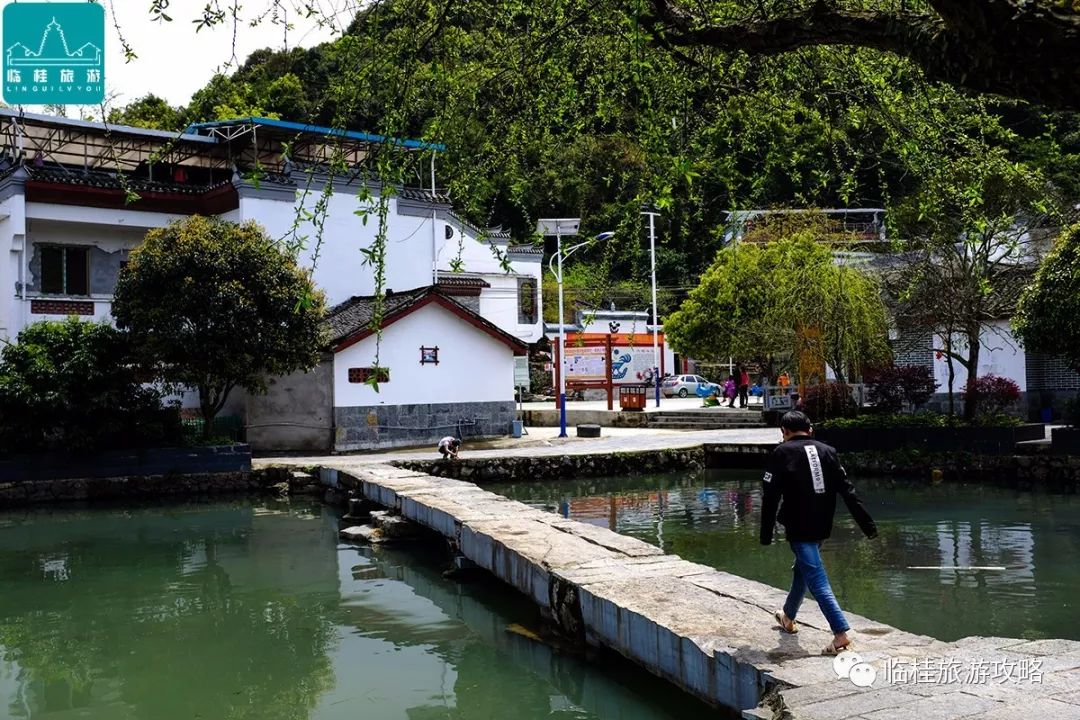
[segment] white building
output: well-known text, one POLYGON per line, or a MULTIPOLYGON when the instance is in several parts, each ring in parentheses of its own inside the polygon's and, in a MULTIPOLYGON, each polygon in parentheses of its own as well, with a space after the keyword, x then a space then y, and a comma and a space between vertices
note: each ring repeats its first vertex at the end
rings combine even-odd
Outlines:
MULTIPOLYGON (((121 269, 148 230, 194 214, 260 223, 273 238, 304 245, 299 255, 332 306, 375 292, 373 268, 364 265, 361 250, 376 241, 378 218, 363 219, 356 211, 372 208, 384 189, 365 168, 365 161, 383 137, 256 118, 196 125, 180 134, 33 115, 0 108, 0 289, 0 339, 11 339, 33 321, 77 315, 89 319, 109 319, 112 295, 121 269), (326 211, 320 217, 304 219, 304 212, 313 213, 324 196, 326 211), (347 171, 330 171, 343 163, 347 171), (363 191, 375 199, 360 200, 363 191)), ((385 289, 401 292, 432 286, 518 342, 529 343, 542 337, 541 251, 530 246, 514 246, 505 232, 482 232, 454 216, 449 198, 435 187, 435 168, 441 146, 415 141, 393 141, 401 153, 412 153, 425 169, 419 188, 395 187, 389 199, 385 289)), ((252 399, 258 422, 248 419, 252 444, 279 448, 299 439, 306 450, 327 446, 333 430, 333 414, 297 415, 292 404, 252 399)), ((425 340, 420 326, 415 341, 399 329, 383 341, 383 357, 394 356, 393 342, 407 342, 413 355, 425 340)), ((243 414, 245 399, 239 393, 226 413, 243 414)), ((513 378, 508 376, 500 398, 513 403, 513 378)), ((282 378, 274 388, 290 384, 282 378)))

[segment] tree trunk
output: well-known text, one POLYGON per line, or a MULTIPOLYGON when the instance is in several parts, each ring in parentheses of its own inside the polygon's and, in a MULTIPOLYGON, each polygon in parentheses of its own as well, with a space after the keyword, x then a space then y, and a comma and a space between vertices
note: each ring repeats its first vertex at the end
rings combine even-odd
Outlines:
POLYGON ((218 403, 218 399, 209 386, 201 385, 198 387, 200 406, 200 410, 204 423, 201 434, 201 439, 205 442, 209 440, 212 434, 213 422, 219 409, 218 403))
POLYGON ((706 13, 692 10, 693 4, 684 0, 651 0, 652 10, 642 21, 652 27, 656 42, 664 46, 707 47, 756 55, 774 55, 807 46, 840 45, 872 48, 906 57, 921 67, 928 77, 979 92, 987 92, 1021 99, 1059 109, 1080 109, 1080 14, 1048 2, 1017 0, 984 0, 961 2, 929 0, 936 14, 915 10, 872 11, 837 8, 835 3, 817 1, 808 7, 762 18, 759 14, 723 26, 710 23, 706 13))
MULTIPOLYGON (((977 378, 981 347, 980 331, 977 326, 973 332, 970 328, 967 333, 968 339, 968 350, 966 364, 966 368, 968 372, 968 388, 977 378)), ((969 421, 973 420, 978 412, 978 396, 966 391, 965 398, 964 418, 969 421)))
POLYGON ((955 416, 955 394, 954 390, 955 374, 955 370, 954 359, 951 353, 951 347, 949 347, 949 351, 946 355, 948 372, 948 405, 950 418, 955 416))

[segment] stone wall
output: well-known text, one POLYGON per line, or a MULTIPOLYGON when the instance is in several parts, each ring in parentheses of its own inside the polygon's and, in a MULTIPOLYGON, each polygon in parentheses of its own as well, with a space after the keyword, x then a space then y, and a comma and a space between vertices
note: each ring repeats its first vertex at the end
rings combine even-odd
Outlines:
POLYGON ((142 500, 173 496, 192 496, 252 492, 265 488, 258 476, 248 472, 229 473, 170 476, 161 475, 137 477, 88 478, 31 481, 19 483, 0 483, 0 508, 32 504, 77 501, 125 500, 130 499, 142 500))
MULTIPOLYGON (((699 469, 764 469, 772 447, 761 445, 711 444, 704 447, 640 452, 500 458, 467 458, 455 461, 430 460, 393 462, 394 466, 420 473, 478 483, 537 481, 675 472, 699 469)), ((898 451, 886 453, 843 453, 842 460, 849 474, 858 477, 894 477, 918 481, 971 482, 1028 490, 1037 489, 1069 493, 1080 491, 1080 457, 1043 454, 988 456, 960 452, 936 454, 898 451)))
POLYGON ((703 448, 688 448, 634 453, 610 453, 587 455, 572 455, 517 457, 493 459, 462 459, 455 461, 404 461, 393 463, 395 466, 434 476, 466 480, 476 483, 505 481, 546 480, 675 472, 704 467, 705 453, 703 448))
POLYGON ((0 481, 5 483, 87 477, 100 478, 241 472, 251 471, 251 449, 246 443, 221 446, 141 449, 103 452, 84 456, 69 456, 54 454, 15 456, 0 459, 0 481))
POLYGON ((1080 456, 1069 456, 1042 454, 1034 455, 983 456, 966 453, 920 454, 898 452, 894 453, 846 453, 841 457, 849 475, 868 477, 904 477, 915 480, 976 483, 1014 488, 1024 490, 1042 490, 1072 494, 1080 490, 1080 456))
MULTIPOLYGON (((434 445, 443 437, 450 435, 470 439, 508 436, 515 416, 515 403, 511 401, 495 402, 339 407, 335 408, 335 451, 343 452, 412 446, 434 445)), ((468 382, 468 378, 461 378, 460 382, 468 382)))
POLYGON ((326 490, 316 474, 287 467, 268 467, 252 471, 124 477, 91 477, 0 483, 0 509, 30 505, 75 502, 87 503, 105 501, 149 501, 165 499, 194 498, 222 495, 274 493, 280 495, 323 495, 326 490))

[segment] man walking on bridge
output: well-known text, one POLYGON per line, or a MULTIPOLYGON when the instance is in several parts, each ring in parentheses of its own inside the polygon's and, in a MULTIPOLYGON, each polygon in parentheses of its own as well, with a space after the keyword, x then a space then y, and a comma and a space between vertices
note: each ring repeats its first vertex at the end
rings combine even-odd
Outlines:
POLYGON ((784 606, 775 616, 782 629, 789 633, 799 632, 795 619, 807 589, 817 601, 834 634, 834 640, 821 652, 832 656, 852 647, 847 632, 850 627, 833 593, 820 554, 820 544, 831 535, 837 494, 841 496, 861 530, 870 538, 877 537, 876 525, 860 501, 840 462, 835 449, 812 438, 812 427, 806 414, 793 410, 782 417, 781 426, 784 442, 773 451, 763 481, 763 500, 760 540, 763 545, 771 545, 776 521, 784 526, 786 538, 794 555, 792 586, 784 606))

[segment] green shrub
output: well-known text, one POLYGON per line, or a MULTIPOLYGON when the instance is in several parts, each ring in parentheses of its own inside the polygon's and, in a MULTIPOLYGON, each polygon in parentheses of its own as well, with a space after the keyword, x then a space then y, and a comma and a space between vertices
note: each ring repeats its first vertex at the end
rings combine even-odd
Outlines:
POLYGON ((853 418, 843 418, 835 419, 819 424, 820 429, 884 429, 952 427, 1010 427, 1020 425, 1021 421, 1014 417, 999 413, 981 415, 972 422, 966 422, 962 418, 929 411, 910 414, 877 414, 865 415, 853 418))
POLYGON ((851 418, 857 415, 859 408, 853 397, 850 386, 840 383, 825 383, 808 387, 803 398, 805 412, 813 422, 821 422, 837 418, 851 418))
POLYGON ((0 452, 23 453, 46 451, 75 452, 180 444, 181 436, 178 408, 163 407, 160 390, 140 382, 127 336, 109 325, 85 322, 72 318, 65 321, 44 321, 28 326, 0 354, 0 452))
POLYGON ((917 407, 928 401, 933 395, 938 385, 934 379, 931 368, 920 365, 909 365, 905 366, 891 366, 874 370, 868 373, 865 380, 868 388, 868 399, 877 412, 896 413, 904 409, 917 407))

